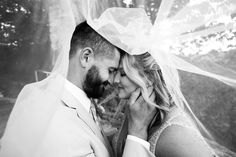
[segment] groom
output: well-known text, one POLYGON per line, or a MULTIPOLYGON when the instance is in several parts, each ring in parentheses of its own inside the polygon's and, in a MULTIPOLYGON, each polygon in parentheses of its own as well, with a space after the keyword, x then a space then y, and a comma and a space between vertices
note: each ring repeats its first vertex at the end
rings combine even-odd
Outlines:
MULTIPOLYGON (((54 117, 49 130, 48 130, 46 139, 44 140, 42 149, 40 151, 41 156, 48 157, 87 157, 85 156, 94 157, 114 157, 113 152, 105 136, 104 136, 95 119, 92 110, 94 104, 90 100, 90 98, 99 98, 103 93, 106 85, 113 83, 114 74, 119 65, 121 55, 118 49, 93 30, 85 21, 76 27, 71 40, 69 67, 67 79, 65 85, 64 93, 62 97, 62 102, 54 117)), ((143 135, 146 130, 142 130, 144 124, 140 121, 139 125, 135 124, 130 124, 131 128, 129 132, 129 136, 127 137, 123 155, 123 157, 130 157, 134 156, 138 157, 153 156, 149 151, 149 144, 143 135)))

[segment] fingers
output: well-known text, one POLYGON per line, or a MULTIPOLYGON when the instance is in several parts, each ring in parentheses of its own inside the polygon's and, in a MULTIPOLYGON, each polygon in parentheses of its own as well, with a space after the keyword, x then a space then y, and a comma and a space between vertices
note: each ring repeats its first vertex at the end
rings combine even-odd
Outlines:
MULTIPOLYGON (((139 104, 143 105, 141 104, 146 104, 146 102, 143 97, 141 93, 141 89, 139 88, 137 88, 131 95, 129 100, 129 104, 131 105, 135 104, 139 104)), ((155 101, 155 93, 153 89, 153 87, 149 87, 148 90, 149 95, 150 93, 149 98, 152 103, 153 102, 155 101)))
POLYGON ((153 93, 154 89, 153 86, 151 86, 147 88, 149 95, 149 96, 153 93))
POLYGON ((155 102, 155 94, 154 90, 153 90, 149 97, 149 98, 151 102, 155 102))
POLYGON ((142 95, 141 96, 140 95, 136 101, 136 104, 139 104, 140 108, 141 107, 144 105, 146 105, 146 103, 142 95))
MULTIPOLYGON (((135 110, 134 111, 142 109, 145 110, 145 109, 150 110, 150 111, 155 109, 155 106, 146 102, 143 97, 141 93, 141 89, 139 88, 137 89, 132 93, 130 98, 129 101, 129 107, 133 109, 131 110, 135 110)), ((148 93, 150 93, 149 98, 150 102, 155 102, 155 93, 153 89, 153 87, 149 87, 148 89, 148 93)))
POLYGON ((138 88, 131 94, 129 101, 129 104, 132 105, 135 103, 140 95, 141 90, 142 89, 138 88))

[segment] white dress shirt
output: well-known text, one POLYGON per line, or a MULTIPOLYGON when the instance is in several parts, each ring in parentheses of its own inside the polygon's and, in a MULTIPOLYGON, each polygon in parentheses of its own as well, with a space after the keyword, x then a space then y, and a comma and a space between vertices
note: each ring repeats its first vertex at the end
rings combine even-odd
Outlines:
MULTIPOLYGON (((91 101, 90 100, 87 96, 85 92, 70 82, 71 81, 66 80, 65 84, 65 88, 81 103, 79 104, 82 104, 86 111, 89 113, 91 105, 91 101)), ((129 135, 127 136, 127 140, 131 140, 139 143, 145 147, 146 149, 150 150, 150 143, 142 139, 135 136, 129 135)))
POLYGON ((65 84, 65 88, 76 98, 78 102, 80 102, 87 112, 89 113, 91 105, 91 101, 90 100, 87 96, 85 92, 70 82, 71 81, 66 80, 65 84))

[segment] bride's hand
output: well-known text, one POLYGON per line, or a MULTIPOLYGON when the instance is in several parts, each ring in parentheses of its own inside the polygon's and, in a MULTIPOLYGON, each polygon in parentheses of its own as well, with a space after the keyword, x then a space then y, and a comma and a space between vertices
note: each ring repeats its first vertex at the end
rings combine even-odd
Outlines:
MULTIPOLYGON (((147 103, 146 102, 141 94, 141 93, 140 89, 136 89, 136 91, 132 93, 132 94, 129 100, 129 111, 128 118, 129 124, 128 129, 129 135, 131 135, 147 140, 147 129, 156 112, 156 108, 154 106, 147 103)), ((155 96, 153 89, 149 89, 151 94, 150 97, 149 97, 152 102, 154 102, 155 96)))

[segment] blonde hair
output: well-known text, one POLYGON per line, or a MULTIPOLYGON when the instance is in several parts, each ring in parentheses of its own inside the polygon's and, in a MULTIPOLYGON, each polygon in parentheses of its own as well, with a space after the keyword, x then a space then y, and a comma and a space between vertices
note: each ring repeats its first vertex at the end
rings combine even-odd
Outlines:
POLYGON ((154 59, 149 53, 144 53, 146 54, 132 56, 127 54, 124 55, 122 60, 123 68, 128 78, 138 85, 141 89, 141 92, 144 99, 147 103, 156 106, 160 111, 162 113, 165 115, 169 110, 173 103, 171 96, 167 89, 166 85, 162 76, 161 70, 160 70, 159 66, 154 59), (151 102, 149 98, 148 87, 147 82, 151 83, 151 86, 153 86, 156 98, 155 99, 155 103, 151 102))

